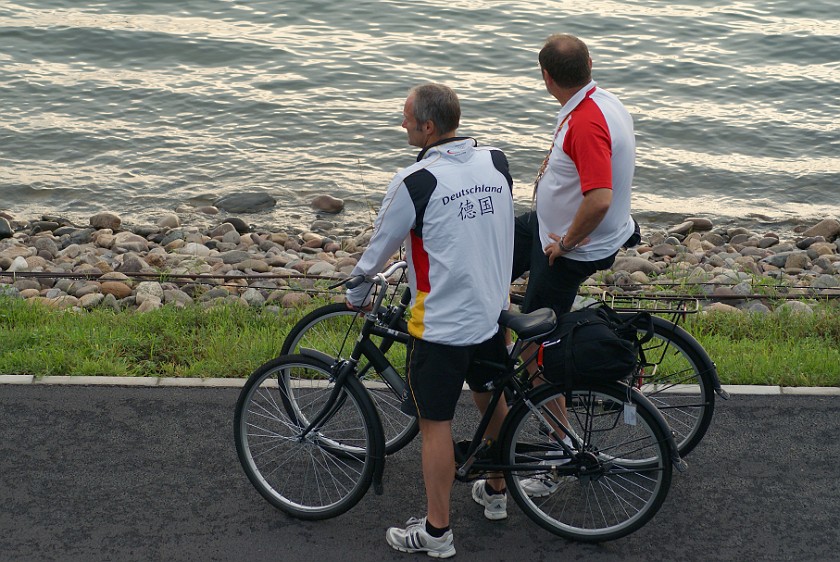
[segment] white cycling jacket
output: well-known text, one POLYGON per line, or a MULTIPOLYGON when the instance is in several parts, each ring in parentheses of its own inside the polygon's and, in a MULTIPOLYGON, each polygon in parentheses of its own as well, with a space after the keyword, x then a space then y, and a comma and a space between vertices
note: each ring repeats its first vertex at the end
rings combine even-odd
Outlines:
MULTIPOLYGON (((513 218, 512 182, 506 157, 500 150, 490 147, 479 147, 473 138, 448 138, 420 152, 417 162, 399 172, 389 185, 376 221, 374 235, 352 274, 372 275, 382 270, 404 241, 406 246, 412 297, 409 331, 412 336, 432 342, 453 345, 466 345, 484 342, 495 334, 500 311, 507 308, 513 249, 513 218)), ((347 301, 357 306, 364 305, 371 285, 367 283, 347 292, 347 301)))

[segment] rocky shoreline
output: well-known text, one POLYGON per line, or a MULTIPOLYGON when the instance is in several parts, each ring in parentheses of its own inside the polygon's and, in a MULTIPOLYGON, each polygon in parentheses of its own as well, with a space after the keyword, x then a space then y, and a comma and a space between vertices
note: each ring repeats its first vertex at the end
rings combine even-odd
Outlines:
MULTIPOLYGON (((100 307, 146 311, 168 304, 184 306, 197 301, 209 305, 228 302, 285 309, 305 305, 323 284, 320 279, 336 279, 349 274, 369 241, 371 230, 348 232, 331 220, 316 220, 307 228, 294 231, 273 231, 253 227, 239 218, 219 215, 216 208, 206 208, 198 221, 194 209, 161 216, 154 225, 127 226, 115 213, 96 213, 85 226, 51 215, 25 221, 0 210, 0 294, 40 302, 54 307, 88 309, 100 307)), ((840 220, 833 218, 795 228, 791 239, 781 239, 778 232, 755 232, 741 227, 716 227, 708 218, 692 217, 667 229, 647 231, 643 224, 641 245, 621 252, 612 269, 592 276, 585 285, 594 293, 606 292, 626 298, 693 294, 705 309, 764 312, 776 309, 811 311, 808 299, 840 296, 840 220)))

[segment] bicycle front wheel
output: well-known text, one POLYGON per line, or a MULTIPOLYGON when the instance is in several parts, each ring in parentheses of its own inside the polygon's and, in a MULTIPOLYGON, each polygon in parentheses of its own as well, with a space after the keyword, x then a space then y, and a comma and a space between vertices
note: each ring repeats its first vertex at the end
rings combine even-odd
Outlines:
POLYGON ((716 367, 700 344, 686 331, 670 321, 654 316, 653 320, 654 338, 642 345, 643 362, 641 375, 635 384, 660 411, 672 428, 681 458, 685 456, 695 448, 707 431, 714 414, 716 367))
POLYGON ((295 517, 312 520, 330 518, 346 512, 362 498, 371 484, 379 454, 370 454, 379 428, 375 409, 366 392, 355 378, 348 378, 338 403, 318 426, 307 432, 307 427, 323 409, 328 395, 323 393, 305 404, 298 403, 300 416, 291 415, 285 404, 296 380, 324 380, 331 376, 330 366, 310 357, 290 355, 275 359, 258 368, 249 378, 242 390, 237 402, 234 421, 234 434, 238 457, 250 481, 264 498, 277 508, 295 517))
POLYGON ((522 403, 512 412, 503 437, 503 461, 512 468, 506 472, 506 482, 511 495, 528 517, 547 530, 565 538, 579 541, 596 542, 617 539, 637 530, 653 517, 666 498, 670 485, 672 473, 666 430, 657 421, 649 405, 632 399, 634 392, 624 385, 614 384, 564 390, 547 385, 531 397, 533 408, 522 403), (559 443, 567 434, 572 442, 571 452, 564 450, 559 443), (633 407, 625 414, 625 404, 633 407))
MULTIPOLYGON (((404 345, 394 340, 384 340, 377 336, 371 336, 371 340, 383 351, 399 377, 391 377, 398 384, 390 384, 373 370, 372 366, 363 360, 357 368, 362 380, 378 410, 385 436, 387 454, 393 454, 407 445, 418 434, 419 424, 415 417, 404 414, 400 408, 405 387, 404 379, 406 350, 404 345)), ((349 354, 358 336, 364 320, 363 316, 340 303, 333 303, 316 309, 301 319, 289 332, 282 347, 281 355, 300 353, 301 348, 315 349, 335 358, 349 354)), ((290 404, 293 409, 300 394, 329 392, 328 380, 317 381, 310 378, 306 385, 298 384, 296 394, 290 394, 290 404)))

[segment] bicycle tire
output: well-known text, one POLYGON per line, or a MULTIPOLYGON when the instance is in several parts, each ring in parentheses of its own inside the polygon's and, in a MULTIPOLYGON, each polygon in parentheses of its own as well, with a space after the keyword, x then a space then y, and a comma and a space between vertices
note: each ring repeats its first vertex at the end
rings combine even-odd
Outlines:
MULTIPOLYGON (((309 348, 317 350, 335 358, 349 352, 357 338, 364 319, 362 315, 349 309, 342 303, 333 303, 318 308, 306 315, 292 327, 285 339, 281 351, 281 355, 300 353, 300 348, 309 348)), ((386 445, 386 454, 392 454, 400 450, 413 440, 419 430, 419 423, 415 417, 406 415, 400 410, 405 384, 396 389, 384 383, 381 379, 366 362, 361 361, 357 369, 377 408, 382 422, 386 445)), ((405 374, 405 348, 402 344, 389 348, 387 357, 403 382, 405 374)), ((382 338, 370 336, 379 348, 382 344, 382 338)), ((294 408, 295 395, 291 395, 289 405, 294 408)), ((327 391, 330 387, 324 386, 321 391, 327 391)))
POLYGON ((506 421, 501 448, 502 462, 513 467, 505 472, 506 484, 511 496, 531 520, 550 532, 567 539, 585 542, 598 542, 617 539, 638 530, 656 514, 668 494, 673 470, 667 442, 667 428, 658 421, 649 402, 638 400, 638 392, 617 383, 612 385, 587 385, 565 390, 553 385, 545 385, 531 395, 532 408, 520 402, 506 421), (544 422, 550 409, 562 396, 565 400, 569 431, 575 442, 575 454, 557 469, 539 463, 563 457, 565 452, 555 443, 562 436, 558 430, 550 430, 554 437, 554 446, 549 440, 544 422), (530 480, 541 474, 552 477, 553 490, 542 497, 530 497, 526 489, 530 480), (625 422, 624 403, 635 405, 634 425, 625 422))
MULTIPOLYGON (((382 462, 383 451, 376 451, 377 432, 381 430, 375 408, 368 394, 354 377, 347 378, 341 408, 334 408, 330 416, 319 429, 302 438, 301 422, 289 413, 282 398, 287 389, 288 371, 313 374, 320 378, 327 376, 331 369, 329 365, 310 357, 291 355, 277 358, 261 366, 249 377, 238 398, 234 418, 234 436, 238 458, 250 482, 268 502, 285 513, 300 519, 316 520, 334 517, 347 511, 359 501, 370 487, 378 463, 382 462)), ((320 394, 319 399, 300 406, 312 420, 322 407, 326 395, 320 394)))
POLYGON ((700 344, 681 327, 661 317, 653 316, 654 337, 642 346, 644 361, 641 376, 635 383, 645 396, 655 404, 671 427, 681 457, 688 455, 702 440, 712 421, 715 405, 716 367, 700 344))

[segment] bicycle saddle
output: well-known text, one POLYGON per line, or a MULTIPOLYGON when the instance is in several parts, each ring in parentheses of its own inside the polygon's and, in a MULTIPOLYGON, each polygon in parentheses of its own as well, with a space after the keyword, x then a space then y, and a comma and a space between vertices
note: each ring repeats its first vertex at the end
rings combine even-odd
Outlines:
POLYGON ((504 309, 501 313, 498 321, 501 326, 511 329, 518 335, 520 340, 531 341, 546 336, 552 332, 556 326, 556 316, 554 311, 549 308, 542 308, 527 314, 519 313, 504 309))

